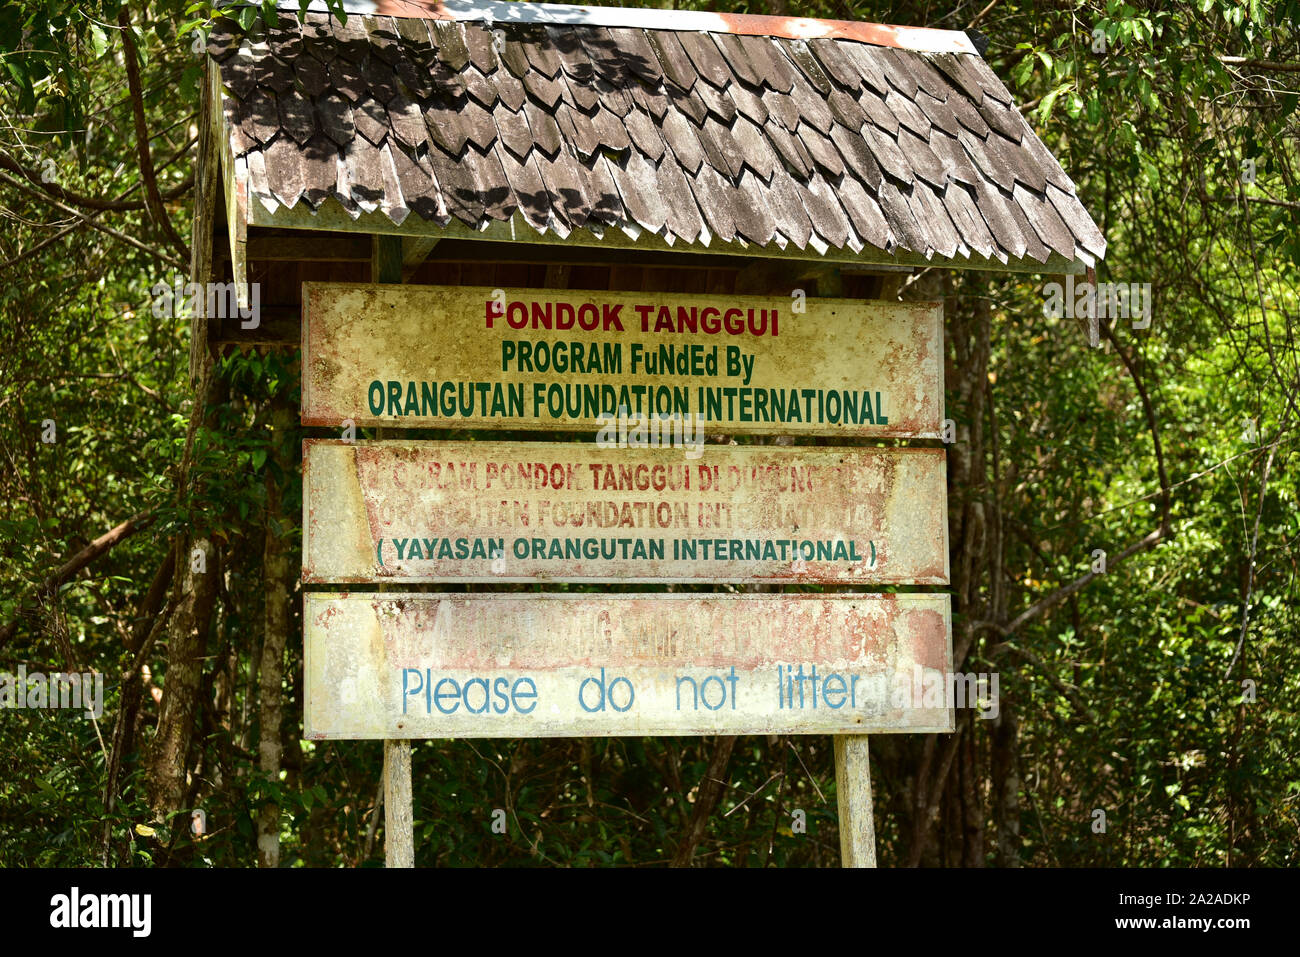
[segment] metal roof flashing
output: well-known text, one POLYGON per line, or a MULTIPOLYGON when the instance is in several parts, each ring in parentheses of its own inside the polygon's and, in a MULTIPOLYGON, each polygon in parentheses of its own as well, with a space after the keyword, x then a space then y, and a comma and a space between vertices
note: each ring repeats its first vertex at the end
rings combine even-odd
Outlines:
MULTIPOLYGON (((500 0, 343 0, 342 7, 346 15, 383 16, 484 23, 488 25, 513 23, 518 24, 580 25, 781 37, 805 40, 819 38, 839 39, 920 52, 980 54, 965 32, 840 20, 692 11, 518 2, 500 0)), ((301 8, 297 0, 280 0, 276 8, 298 15, 301 8)), ((312 0, 306 11, 310 13, 330 13, 326 0, 312 0)), ((257 5, 240 3, 231 6, 257 5)))

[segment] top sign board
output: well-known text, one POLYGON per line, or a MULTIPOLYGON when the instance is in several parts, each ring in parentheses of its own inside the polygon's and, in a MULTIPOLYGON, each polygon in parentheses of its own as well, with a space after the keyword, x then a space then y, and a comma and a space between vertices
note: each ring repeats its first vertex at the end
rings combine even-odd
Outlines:
POLYGON ((614 427, 620 413, 660 430, 706 429, 708 433, 939 438, 942 415, 942 309, 941 304, 761 297, 326 283, 304 283, 302 423, 309 426, 361 425, 418 428, 479 428, 591 431, 614 427))

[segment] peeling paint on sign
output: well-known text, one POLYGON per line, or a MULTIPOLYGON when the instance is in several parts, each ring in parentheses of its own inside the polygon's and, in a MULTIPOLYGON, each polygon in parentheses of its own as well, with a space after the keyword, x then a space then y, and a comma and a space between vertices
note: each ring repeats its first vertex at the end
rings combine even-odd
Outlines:
POLYGON ((306 737, 311 738, 423 738, 813 733, 948 732, 954 730, 953 700, 939 691, 952 669, 950 606, 948 595, 664 595, 356 594, 308 593, 305 597, 306 737))
POLYGON ((546 443, 390 441, 351 443, 307 439, 304 443, 303 581, 314 583, 412 583, 445 581, 694 582, 862 584, 947 584, 945 451, 936 449, 797 448, 765 446, 709 446, 705 457, 692 461, 675 449, 603 449, 580 443, 546 443))
POLYGON ((598 431, 623 407, 630 416, 675 416, 715 433, 939 438, 942 415, 942 304, 777 297, 756 297, 308 282, 303 286, 302 421, 307 426, 337 426, 350 419, 357 425, 598 431))

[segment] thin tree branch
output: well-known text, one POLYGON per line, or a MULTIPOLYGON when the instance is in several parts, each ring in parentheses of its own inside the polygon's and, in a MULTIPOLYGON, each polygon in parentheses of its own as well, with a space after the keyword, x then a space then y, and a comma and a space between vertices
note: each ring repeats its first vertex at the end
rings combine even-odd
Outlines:
MULTIPOLYGON (((117 206, 97 209, 86 217, 56 233, 27 250, 0 264, 0 272, 30 257, 41 250, 83 227, 109 209, 117 206)), ((194 175, 192 171, 182 182, 172 189, 162 194, 165 199, 171 199, 184 194, 192 188, 194 183, 194 175)), ((158 172, 162 172, 187 153, 197 140, 197 137, 191 139, 158 168, 158 172)), ((138 182, 109 203, 119 204, 124 202, 124 198, 141 187, 138 182)), ((31 179, 34 174, 14 165, 16 170, 31 179)), ((0 151, 0 167, 8 166, 4 161, 7 155, 0 151)), ((132 209, 143 208, 143 201, 131 204, 132 209)), ((40 184, 38 180, 34 180, 33 185, 48 189, 48 184, 40 184)))
POLYGON ((1161 497, 1161 522, 1159 532, 1163 537, 1171 534, 1171 492, 1157 420, 1153 405, 1142 378, 1138 373, 1133 363, 1116 338, 1109 323, 1102 323, 1098 320, 1107 338, 1115 348, 1117 354, 1128 371, 1141 400, 1147 424, 1152 436, 1154 454, 1156 458, 1161 497))
POLYGON ((188 271, 189 264, 148 246, 131 236, 95 221, 92 217, 47 195, 39 193, 8 174, 0 171, 0 182, 4 182, 25 193, 40 202, 48 203, 60 210, 76 217, 85 224, 181 270, 188 271))
POLYGON ((992 0, 969 22, 965 28, 968 31, 974 29, 994 7, 998 2, 998 0, 992 0))
POLYGON ((1250 615, 1250 608, 1256 569, 1255 565, 1257 552, 1259 529, 1264 507, 1270 471, 1279 442, 1275 441, 1270 447, 1262 472, 1260 492, 1248 559, 1247 586, 1244 599, 1241 630, 1234 654, 1225 673, 1225 680, 1229 679, 1240 657, 1247 634, 1250 615))
MULTIPOLYGON (((39 600, 52 594, 58 587, 117 544, 151 523, 154 517, 154 510, 147 510, 129 518, 90 543, 44 580, 38 589, 35 598, 39 600)), ((0 630, 0 648, 9 642, 16 632, 23 613, 21 603, 17 616, 0 630)))
POLYGON ((1219 56, 1218 58, 1221 63, 1249 68, 1285 72, 1300 72, 1300 62, 1292 63, 1268 60, 1259 60, 1236 56, 1219 56))
POLYGON ((1041 658, 1033 653, 1010 642, 1002 642, 992 652, 994 656, 1004 653, 1010 653, 1022 659, 1035 667, 1053 686, 1062 696, 1069 700, 1079 714, 1095 726, 1100 726, 1100 721, 1097 715, 1083 700, 1076 689, 1068 685, 1053 673, 1048 664, 1041 658))
MULTIPOLYGON (((1005 636, 1011 636, 1026 623, 1090 584, 1100 573, 1090 571, 1041 599, 1022 612, 1008 624, 988 620, 971 622, 965 627, 972 633, 982 630, 990 630, 1005 636)), ((1108 560, 1108 568, 1112 568, 1133 555, 1151 548, 1165 537, 1157 528, 1131 545, 1113 559, 1108 560)))
POLYGON ((138 55, 132 32, 132 26, 129 8, 124 5, 119 10, 118 23, 121 30, 129 92, 130 90, 134 126, 137 143, 137 154, 141 176, 145 187, 145 196, 148 213, 172 248, 179 253, 182 260, 187 261, 191 258, 188 248, 171 224, 158 189, 152 160, 140 81, 138 55))
MULTIPOLYGON (((9 153, 0 148, 0 168, 18 174, 35 187, 69 204, 86 209, 100 211, 129 211, 145 209, 147 204, 142 200, 126 200, 120 199, 106 200, 80 194, 64 188, 55 183, 43 182, 39 173, 22 165, 9 153)), ((190 187, 191 183, 187 181, 161 195, 162 199, 172 199, 182 194, 190 187)))
POLYGON ((1242 197, 1235 196, 1227 197, 1206 197, 1206 201, 1218 204, 1239 205, 1242 198, 1245 202, 1290 209, 1300 209, 1300 203, 1275 199, 1267 197, 1258 197, 1246 195, 1242 197))

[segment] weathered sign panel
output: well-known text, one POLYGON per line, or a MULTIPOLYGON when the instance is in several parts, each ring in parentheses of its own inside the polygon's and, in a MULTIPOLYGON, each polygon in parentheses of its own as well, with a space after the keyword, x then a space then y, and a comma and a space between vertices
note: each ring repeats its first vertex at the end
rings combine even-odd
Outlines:
POLYGON ((939 437, 942 414, 942 309, 940 304, 754 297, 326 283, 303 285, 302 422, 310 426, 367 425, 415 428, 480 428, 596 431, 624 410, 629 417, 676 416, 676 426, 715 433, 914 437, 939 437))
POLYGON ((666 595, 356 594, 308 593, 305 597, 305 729, 307 738, 412 738, 817 733, 952 732, 954 707, 968 690, 951 684, 950 598, 937 594, 853 595, 666 595))
POLYGON ((309 439, 304 442, 303 581, 325 583, 404 583, 456 581, 907 583, 947 584, 945 452, 939 449, 804 448, 712 445, 701 458, 662 448, 604 449, 588 443, 539 443, 387 441, 353 443, 309 439))

